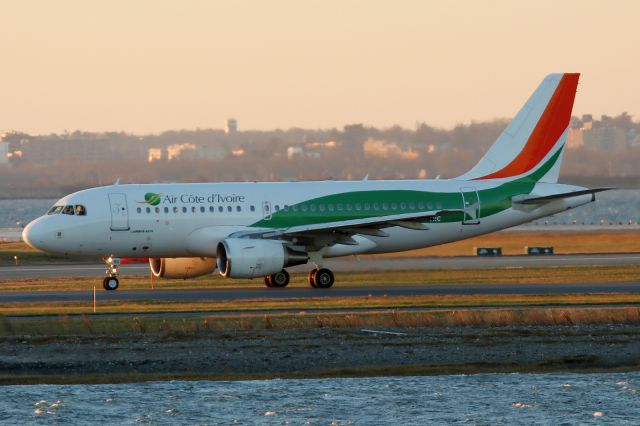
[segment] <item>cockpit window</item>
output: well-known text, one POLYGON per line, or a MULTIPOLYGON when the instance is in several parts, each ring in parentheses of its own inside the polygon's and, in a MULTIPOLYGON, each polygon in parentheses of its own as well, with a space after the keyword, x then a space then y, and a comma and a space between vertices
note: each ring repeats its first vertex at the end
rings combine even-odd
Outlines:
POLYGON ((74 215, 75 214, 74 207, 71 205, 66 205, 62 211, 62 214, 70 215, 74 215))
POLYGON ((64 209, 64 206, 58 206, 54 205, 48 212, 47 214, 49 215, 58 214, 64 209))
POLYGON ((86 208, 82 205, 75 205, 75 211, 76 215, 81 216, 85 216, 86 214, 86 208))

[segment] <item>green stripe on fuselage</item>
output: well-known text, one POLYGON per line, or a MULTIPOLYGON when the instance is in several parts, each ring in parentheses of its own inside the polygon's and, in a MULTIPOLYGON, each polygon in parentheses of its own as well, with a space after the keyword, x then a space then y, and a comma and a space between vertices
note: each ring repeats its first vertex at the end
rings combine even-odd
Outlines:
MULTIPOLYGON (((437 210, 461 210, 464 206, 461 192, 448 193, 410 190, 372 190, 339 193, 311 199, 283 208, 272 214, 270 219, 264 219, 254 223, 252 227, 279 228, 342 221, 437 210)), ((480 202, 480 218, 489 217, 512 207, 512 196, 529 194, 540 179, 551 169, 558 159, 563 148, 562 146, 546 163, 532 174, 514 181, 508 182, 494 188, 477 191, 480 202)), ((457 222, 463 221, 463 213, 440 216, 438 223, 457 222)), ((462 187, 473 186, 473 181, 461 183, 462 187)), ((473 194, 464 192, 466 198, 473 194)))

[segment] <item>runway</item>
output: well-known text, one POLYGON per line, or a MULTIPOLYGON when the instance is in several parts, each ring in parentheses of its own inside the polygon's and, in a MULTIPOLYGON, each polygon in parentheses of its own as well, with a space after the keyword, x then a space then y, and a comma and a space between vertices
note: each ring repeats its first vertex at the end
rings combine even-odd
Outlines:
MULTIPOLYGON (((99 301, 136 301, 149 300, 172 301, 217 301, 241 299, 277 299, 322 298, 377 296, 461 295, 534 294, 571 294, 594 293, 640 293, 640 282, 598 282, 593 283, 559 284, 510 284, 506 285, 486 284, 459 284, 406 286, 390 284, 382 286, 342 287, 338 285, 328 290, 307 288, 270 289, 265 287, 245 288, 223 288, 168 290, 157 289, 105 291, 101 290, 96 294, 99 301)), ((0 303, 91 301, 93 296, 92 288, 85 291, 74 291, 0 292, 0 303)))
MULTIPOLYGON (((355 272, 368 271, 458 269, 522 268, 527 267, 588 266, 607 266, 640 264, 640 254, 589 254, 582 255, 522 256, 478 257, 473 256, 457 257, 390 258, 382 258, 362 257, 358 260, 352 257, 339 259, 329 259, 325 261, 325 266, 337 272, 351 271, 355 272)), ((106 268, 103 264, 70 264, 64 265, 10 266, 0 267, 0 282, 6 280, 29 279, 51 277, 102 277, 106 268)), ((135 275, 140 276, 149 274, 149 266, 145 264, 129 264, 121 266, 121 275, 135 275)), ((309 265, 303 265, 288 269, 294 272, 303 272, 310 269, 309 265)))

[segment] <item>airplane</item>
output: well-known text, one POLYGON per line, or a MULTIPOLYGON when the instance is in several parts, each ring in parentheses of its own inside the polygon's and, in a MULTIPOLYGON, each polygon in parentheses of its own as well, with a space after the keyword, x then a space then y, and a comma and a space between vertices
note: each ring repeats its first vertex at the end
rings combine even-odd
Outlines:
POLYGON ((46 214, 27 225, 23 232, 23 240, 33 248, 64 255, 102 257, 108 267, 102 286, 108 291, 119 288, 118 258, 148 258, 152 275, 162 278, 189 278, 213 273, 217 269, 222 276, 230 278, 263 278, 267 287, 286 287, 290 279, 287 267, 312 263, 307 282, 314 288, 327 289, 336 281, 333 272, 324 266, 324 259, 349 255, 395 252, 433 246, 497 231, 580 206, 595 200, 595 194, 611 188, 588 188, 557 183, 579 77, 579 73, 560 73, 547 76, 479 162, 465 174, 453 179, 419 180, 376 180, 348 181, 159 184, 117 184, 83 190, 61 198, 46 214))

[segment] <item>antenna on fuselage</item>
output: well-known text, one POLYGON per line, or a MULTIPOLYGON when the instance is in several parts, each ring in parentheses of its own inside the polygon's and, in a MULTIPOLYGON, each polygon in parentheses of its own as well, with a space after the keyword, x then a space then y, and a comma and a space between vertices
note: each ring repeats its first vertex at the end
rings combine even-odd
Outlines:
POLYGON ((120 180, 119 176, 114 184, 114 186, 115 186, 119 185, 120 181, 120 180))
POLYGON ((362 181, 368 181, 369 176, 367 173, 364 178, 363 177, 362 181))

